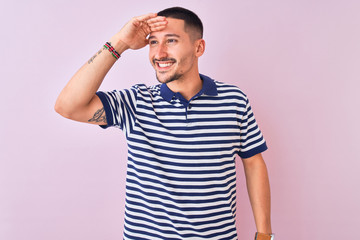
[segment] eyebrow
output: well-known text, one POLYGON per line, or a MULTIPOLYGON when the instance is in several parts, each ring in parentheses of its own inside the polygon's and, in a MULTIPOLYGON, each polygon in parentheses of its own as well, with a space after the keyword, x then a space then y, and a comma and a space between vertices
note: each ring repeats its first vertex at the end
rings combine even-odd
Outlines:
MULTIPOLYGON (((166 34, 165 37, 175 37, 180 38, 180 36, 176 34, 166 34)), ((151 40, 149 39, 156 38, 155 36, 151 36, 147 39, 151 40)))

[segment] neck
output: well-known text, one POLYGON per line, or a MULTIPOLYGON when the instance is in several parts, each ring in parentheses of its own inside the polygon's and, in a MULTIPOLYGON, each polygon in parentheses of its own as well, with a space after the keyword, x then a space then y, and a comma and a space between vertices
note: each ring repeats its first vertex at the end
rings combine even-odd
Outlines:
POLYGON ((179 79, 166 84, 174 93, 178 92, 188 101, 199 92, 202 88, 202 81, 199 75, 199 73, 191 75, 191 76, 184 79, 179 79))
POLYGON ((197 61, 195 61, 190 71, 186 72, 181 78, 176 80, 169 83, 167 83, 168 88, 174 92, 178 92, 188 101, 199 92, 202 88, 203 83, 199 75, 199 71, 197 61))

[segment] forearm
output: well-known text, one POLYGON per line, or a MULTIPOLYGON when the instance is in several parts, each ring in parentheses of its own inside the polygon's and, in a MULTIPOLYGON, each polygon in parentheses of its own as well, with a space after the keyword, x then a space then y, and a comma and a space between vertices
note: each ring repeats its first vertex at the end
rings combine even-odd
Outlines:
MULTIPOLYGON (((61 92, 57 100, 55 105, 55 109, 65 115, 68 115, 75 111, 79 108, 84 107, 88 104, 95 95, 96 92, 99 88, 103 80, 108 72, 114 64, 116 60, 107 49, 103 47, 80 68, 70 80, 61 92)), ((116 39, 116 34, 110 41, 114 42, 114 47, 120 54, 127 49, 127 46, 120 41, 116 39)))
POLYGON ((272 233, 271 224, 271 209, 270 192, 270 188, 268 174, 266 166, 260 154, 256 155, 251 161, 244 159, 244 168, 246 177, 248 193, 254 216, 257 229, 258 232, 267 233, 272 233))

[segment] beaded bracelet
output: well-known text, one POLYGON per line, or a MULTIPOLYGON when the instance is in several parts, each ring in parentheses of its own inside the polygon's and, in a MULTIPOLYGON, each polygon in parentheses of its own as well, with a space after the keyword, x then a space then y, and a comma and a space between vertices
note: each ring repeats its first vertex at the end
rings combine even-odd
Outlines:
POLYGON ((104 46, 104 47, 110 51, 110 52, 115 58, 117 61, 120 57, 120 55, 109 42, 106 42, 104 46))

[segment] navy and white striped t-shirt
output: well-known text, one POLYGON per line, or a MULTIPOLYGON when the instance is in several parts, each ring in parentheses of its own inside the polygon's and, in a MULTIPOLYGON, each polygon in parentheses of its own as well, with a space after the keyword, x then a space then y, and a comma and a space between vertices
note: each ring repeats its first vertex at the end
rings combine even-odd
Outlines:
POLYGON ((237 154, 244 159, 268 149, 256 122, 247 97, 238 87, 215 81, 203 75, 199 75, 203 81, 203 89, 188 102, 178 93, 174 93, 164 84, 148 87, 142 84, 137 85, 127 90, 107 92, 97 92, 104 106, 108 125, 103 127, 115 126, 123 130, 128 141, 128 163, 126 183, 126 198, 124 239, 140 240, 145 239, 151 240, 228 239, 237 239, 235 223, 236 209, 236 183, 235 158, 237 154))

